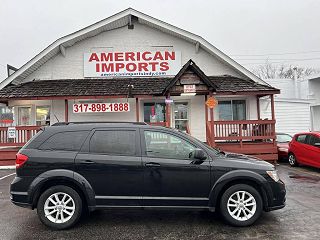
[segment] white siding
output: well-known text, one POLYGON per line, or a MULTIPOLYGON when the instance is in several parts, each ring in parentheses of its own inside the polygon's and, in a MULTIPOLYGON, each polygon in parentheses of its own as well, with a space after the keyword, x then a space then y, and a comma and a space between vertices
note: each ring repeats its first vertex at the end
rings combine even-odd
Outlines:
MULTIPOLYGON (((307 102, 299 102, 281 101, 276 100, 275 103, 276 132, 282 132, 294 135, 296 133, 310 130, 310 104, 307 102)), ((271 119, 271 107, 270 100, 261 99, 260 103, 261 105, 261 117, 262 119, 266 118, 271 119)))
POLYGON ((130 30, 126 27, 102 33, 96 36, 79 42, 73 46, 66 49, 66 55, 64 58, 61 53, 47 62, 37 70, 27 77, 24 81, 31 81, 34 79, 48 80, 53 79, 66 79, 83 78, 83 55, 85 52, 100 51, 124 51, 128 50, 132 51, 151 50, 172 50, 181 51, 182 55, 181 68, 189 59, 193 59, 198 66, 208 75, 222 75, 227 74, 240 77, 243 77, 231 67, 226 65, 221 61, 207 52, 200 48, 199 54, 195 52, 195 45, 182 39, 170 35, 138 23, 136 23, 134 29, 130 30), (168 46, 166 47, 152 47, 154 46, 168 46))
POLYGON ((320 131, 320 105, 318 106, 313 106, 312 109, 312 130, 315 131, 320 131))

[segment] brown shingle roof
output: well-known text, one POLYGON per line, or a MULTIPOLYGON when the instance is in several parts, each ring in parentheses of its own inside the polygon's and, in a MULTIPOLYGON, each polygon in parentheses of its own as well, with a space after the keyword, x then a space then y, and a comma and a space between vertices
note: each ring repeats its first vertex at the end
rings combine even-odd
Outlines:
MULTIPOLYGON (((132 92, 133 95, 161 95, 163 91, 168 85, 172 79, 172 77, 164 77, 162 78, 141 78, 111 79, 75 79, 53 80, 45 80, 28 82, 20 85, 9 85, 0 90, 0 98, 4 99, 17 98, 21 98, 63 96, 107 96, 128 95, 128 85, 134 85, 132 92)), ((213 82, 217 87, 217 93, 222 92, 273 91, 279 91, 279 90, 269 86, 257 83, 252 80, 246 80, 231 76, 208 76, 209 80, 213 82)))

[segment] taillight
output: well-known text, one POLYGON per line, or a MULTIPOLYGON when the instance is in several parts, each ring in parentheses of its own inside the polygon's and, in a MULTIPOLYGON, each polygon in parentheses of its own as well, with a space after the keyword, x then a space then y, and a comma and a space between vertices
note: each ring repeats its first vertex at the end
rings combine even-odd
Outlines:
POLYGON ((17 153, 16 156, 16 169, 17 169, 23 166, 28 159, 28 156, 24 155, 20 153, 17 153))

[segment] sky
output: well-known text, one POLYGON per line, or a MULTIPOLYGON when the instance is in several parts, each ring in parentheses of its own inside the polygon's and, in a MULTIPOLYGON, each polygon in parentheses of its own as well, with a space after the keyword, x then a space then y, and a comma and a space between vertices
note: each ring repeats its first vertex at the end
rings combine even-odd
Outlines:
POLYGON ((123 0, 112 1, 106 0, 92 0, 88 1, 72 0, 0 0, 0 80, 7 78, 6 63, 19 68, 55 40, 130 7, 156 18, 201 36, 225 53, 250 70, 268 61, 276 65, 282 64, 307 67, 320 68, 320 0, 191 0, 159 0, 137 0, 133 1, 123 0))

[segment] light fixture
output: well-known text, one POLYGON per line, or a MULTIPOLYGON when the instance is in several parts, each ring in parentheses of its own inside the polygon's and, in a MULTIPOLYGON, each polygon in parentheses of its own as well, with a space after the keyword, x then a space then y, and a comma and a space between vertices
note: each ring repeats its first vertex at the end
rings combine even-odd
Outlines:
POLYGON ((194 96, 197 94, 195 93, 181 93, 180 96, 194 96))

